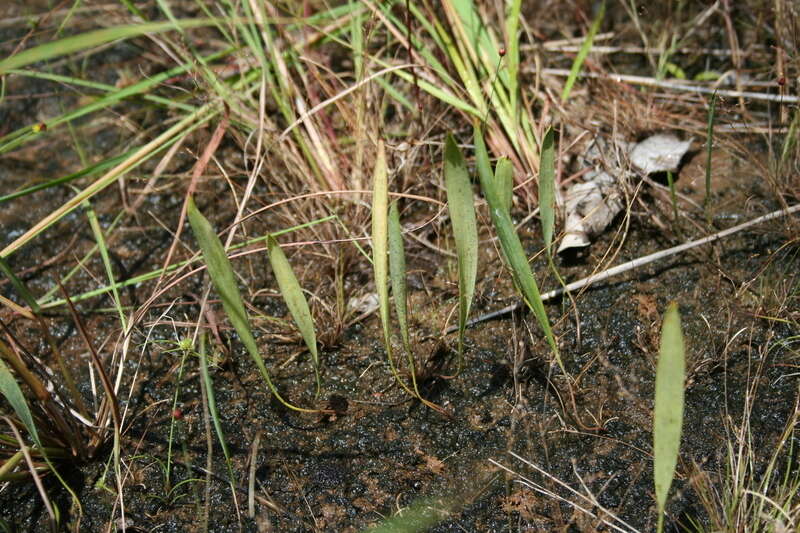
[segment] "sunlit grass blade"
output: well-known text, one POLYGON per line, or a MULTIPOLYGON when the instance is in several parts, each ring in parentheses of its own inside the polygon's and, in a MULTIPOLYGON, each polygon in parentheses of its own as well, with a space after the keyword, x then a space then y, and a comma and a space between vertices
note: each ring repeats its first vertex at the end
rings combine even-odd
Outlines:
POLYGON ((540 216, 544 241, 548 256, 553 256, 551 251, 555 224, 555 177, 554 154, 554 135, 552 126, 547 129, 543 139, 540 157, 540 168, 538 185, 540 216))
POLYGON ((392 293, 395 304, 395 311, 403 345, 409 355, 411 354, 410 338, 408 324, 407 301, 406 267, 404 246, 397 202, 392 202, 389 209, 388 226, 389 267, 392 293))
POLYGON ((191 228, 200 247, 212 282, 220 297, 225 311, 245 347, 262 375, 270 390, 283 405, 293 410, 303 412, 317 412, 317 410, 300 408, 284 400, 273 383, 255 341, 243 301, 236 282, 232 267, 220 239, 214 231, 209 222, 198 210, 192 198, 189 199, 187 212, 191 228))
POLYGON ((706 221, 710 226, 712 219, 710 208, 711 190, 711 166, 712 162, 713 140, 714 123, 716 111, 716 102, 717 94, 716 90, 712 95, 709 109, 707 126, 706 155, 705 184, 705 195, 703 205, 706 217, 706 221))
MULTIPOLYGON (((477 166, 482 189, 489 205, 490 214, 504 254, 509 264, 517 286, 521 293, 526 303, 533 312, 542 330, 554 356, 562 372, 566 375, 566 371, 562 362, 555 337, 552 331, 537 284, 509 213, 504 207, 496 184, 491 173, 488 161, 488 153, 480 129, 476 126, 474 138, 476 153, 477 166)), ((501 159, 497 165, 512 165, 507 159, 501 159)), ((498 173, 511 171, 509 170, 498 170, 498 173)))
POLYGON ((452 135, 448 133, 445 144, 444 178, 448 201, 448 208, 453 228, 457 256, 459 285, 459 327, 458 350, 458 372, 462 368, 463 362, 464 341, 466 324, 474 294, 477 273, 478 253, 478 239, 472 187, 463 156, 452 135))
POLYGON ((270 262, 282 296, 296 324, 311 355, 316 379, 316 396, 319 395, 321 385, 319 367, 319 360, 314 322, 306 299, 302 289, 284 253, 274 237, 270 236, 268 240, 268 251, 270 262))
POLYGON ((658 510, 658 532, 663 531, 663 522, 669 489, 673 480, 679 452, 684 406, 685 355, 680 316, 677 303, 671 302, 668 307, 664 317, 662 328, 658 362, 656 372, 654 418, 653 423, 654 473, 655 493, 658 510))
POLYGON ((599 10, 581 47, 573 62, 570 72, 563 89, 561 97, 562 103, 567 101, 584 62, 593 44, 593 40, 601 25, 605 14, 606 4, 605 0, 602 1, 599 10))

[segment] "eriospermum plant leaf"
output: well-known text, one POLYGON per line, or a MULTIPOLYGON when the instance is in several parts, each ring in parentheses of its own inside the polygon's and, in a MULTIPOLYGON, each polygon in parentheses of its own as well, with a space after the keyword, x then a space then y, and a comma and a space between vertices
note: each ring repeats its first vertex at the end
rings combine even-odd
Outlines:
POLYGON ((680 316, 677 303, 673 302, 668 307, 664 317, 656 372, 654 417, 653 426, 655 494, 658 508, 658 532, 663 531, 663 520, 669 489, 674 477, 680 444, 684 405, 685 356, 680 316))
POLYGON ((463 349, 466 324, 474 294, 477 273, 478 251, 478 236, 472 189, 464 158, 452 135, 448 134, 445 145, 444 175, 448 201, 448 206, 454 234, 458 266, 459 288, 459 337, 458 342, 459 372, 463 362, 463 349))
POLYGON ((281 403, 292 410, 303 412, 318 412, 315 410, 302 408, 295 406, 284 400, 273 383, 262 357, 257 347, 242 298, 237 286, 233 270, 222 243, 209 222, 196 207, 194 200, 190 197, 187 212, 190 225, 200 248, 213 284, 222 301, 223 307, 230 321, 267 384, 270 390, 281 403))
POLYGON ((268 251, 270 262, 282 296, 296 324, 311 355, 316 377, 316 396, 319 396, 320 388, 319 360, 315 328, 312 315, 303 291, 284 253, 274 237, 270 235, 268 239, 268 251))

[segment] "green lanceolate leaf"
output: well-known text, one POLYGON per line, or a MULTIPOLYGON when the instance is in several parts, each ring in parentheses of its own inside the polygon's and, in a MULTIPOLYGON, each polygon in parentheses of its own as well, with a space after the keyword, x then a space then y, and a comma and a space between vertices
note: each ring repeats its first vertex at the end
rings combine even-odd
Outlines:
POLYGON ((497 165, 494 176, 495 187, 497 188, 501 206, 508 212, 510 213, 513 201, 513 165, 509 164, 497 165))
MULTIPOLYGON (((533 312, 547 340, 556 361, 562 371, 566 374, 554 335, 551 328, 538 287, 510 215, 503 205, 489 166, 488 153, 480 129, 476 127, 474 138, 476 153, 476 162, 482 189, 489 205, 490 215, 501 245, 502 250, 509 264, 517 286, 521 293, 526 303, 533 312)), ((504 158, 499 161, 497 174, 511 172, 511 169, 498 168, 504 165, 510 166, 511 162, 504 158)))
POLYGON ((389 266, 391 285, 398 325, 400 329, 403 345, 409 355, 411 354, 410 339, 408 325, 407 300, 406 267, 404 247, 397 203, 393 201, 389 208, 388 223, 389 266))
POLYGON ((543 139, 540 160, 539 182, 538 186, 539 192, 539 204, 543 235, 544 240, 548 255, 551 255, 551 250, 553 238, 555 222, 555 178, 553 130, 551 125, 547 130, 543 139))
POLYGON ((206 218, 200 213, 195 204, 193 198, 190 198, 187 212, 191 228, 199 245, 213 284, 222 301, 223 307, 230 321, 267 384, 270 390, 280 402, 290 409, 303 412, 315 412, 315 410, 300 408, 293 405, 284 400, 271 380, 254 338, 244 304, 237 286, 233 270, 222 243, 206 218))
POLYGON ((677 304, 673 302, 669 306, 664 316, 656 374, 654 419, 653 426, 655 494, 659 512, 658 527, 659 533, 663 528, 663 520, 669 489, 673 480, 679 452, 684 405, 684 389, 685 367, 684 342, 681 330, 681 322, 677 304))
POLYGON ((452 135, 448 134, 445 145, 444 178, 448 201, 448 208, 453 228, 457 256, 459 283, 459 334, 458 349, 460 370, 463 359, 463 348, 466 324, 473 298, 477 274, 478 248, 477 228, 472 189, 463 156, 452 135))
POLYGON ((284 253, 274 237, 270 236, 268 240, 268 250, 270 262, 284 300, 311 354, 317 382, 317 396, 320 390, 319 361, 315 329, 313 319, 306 299, 302 289, 284 253))

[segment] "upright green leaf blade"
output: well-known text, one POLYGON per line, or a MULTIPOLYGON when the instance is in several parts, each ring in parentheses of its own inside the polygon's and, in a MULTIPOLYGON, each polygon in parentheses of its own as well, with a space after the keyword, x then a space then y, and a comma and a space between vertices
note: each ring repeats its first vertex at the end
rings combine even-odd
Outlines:
POLYGON ((230 321, 267 384, 270 390, 281 403, 291 409, 302 412, 316 412, 314 410, 297 407, 284 400, 273 383, 257 347, 241 295, 238 289, 232 267, 220 239, 214 231, 209 222, 196 207, 194 200, 190 197, 187 208, 187 213, 191 228, 200 247, 212 282, 220 297, 225 311, 230 321))
POLYGON ((542 225, 543 236, 548 255, 551 255, 551 249, 554 231, 555 221, 555 178, 553 129, 551 125, 547 130, 543 139, 540 160, 539 185, 538 183, 540 216, 542 225))
POLYGON ((508 212, 510 213, 513 201, 513 165, 508 160, 502 160, 507 162, 509 164, 498 164, 496 167, 494 177, 495 184, 502 207, 508 212))
POLYGON ((410 357, 411 351, 407 315, 407 292, 405 255, 397 203, 393 201, 389 208, 388 225, 389 265, 391 284, 398 324, 401 334, 401 338, 404 346, 410 357))
MULTIPOLYGON (((554 335, 551 328, 538 287, 508 210, 504 207, 491 173, 488 162, 488 153, 479 128, 475 127, 474 139, 476 152, 476 160, 482 189, 489 205, 490 214, 504 254, 508 261, 517 286, 523 296, 526 303, 533 312, 547 340, 555 359, 562 371, 566 374, 554 335)), ((497 174, 512 171, 500 167, 512 164, 506 158, 499 160, 497 174)))
POLYGON ((319 364, 315 328, 312 316, 307 301, 300 285, 284 253, 274 237, 268 236, 268 252, 271 265, 276 278, 283 298, 311 354, 317 382, 317 396, 320 389, 319 364))
POLYGON ((584 61, 592 47, 594 38, 604 18, 606 6, 605 0, 603 1, 586 37, 573 62, 570 73, 563 89, 561 97, 562 102, 567 102, 573 86, 582 67, 584 61))
POLYGON ((448 134, 445 145, 444 175, 448 201, 448 208, 453 228, 457 256, 459 283, 459 338, 458 347, 460 368, 463 358, 463 346, 467 319, 473 298, 477 274, 478 246, 477 228, 472 189, 463 156, 452 135, 448 134))
POLYGON ((666 311, 663 323, 656 374, 654 418, 653 425, 655 494, 659 512, 658 531, 662 531, 664 513, 669 489, 673 480, 679 452, 684 405, 685 358, 680 316, 677 303, 672 302, 666 311))

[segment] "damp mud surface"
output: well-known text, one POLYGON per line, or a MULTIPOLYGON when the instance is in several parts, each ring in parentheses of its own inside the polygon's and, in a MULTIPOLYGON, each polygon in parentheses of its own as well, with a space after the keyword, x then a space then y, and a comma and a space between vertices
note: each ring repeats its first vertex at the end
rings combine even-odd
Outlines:
MULTIPOLYGON (((124 418, 120 446, 120 480, 114 471, 112 432, 90 460, 57 462, 57 468, 76 500, 52 474, 41 479, 66 531, 357 532, 424 508, 432 532, 611 531, 655 531, 656 517, 653 483, 652 424, 655 373, 663 314, 669 303, 677 301, 687 350, 686 402, 679 462, 667 509, 668 532, 712 524, 712 509, 722 512, 733 463, 748 462, 747 481, 755 492, 765 471, 776 479, 798 478, 794 427, 798 402, 800 266, 797 218, 772 220, 715 243, 660 260, 545 304, 568 376, 562 375, 532 313, 522 310, 476 324, 467 331, 463 368, 457 374, 456 335, 441 333, 458 321, 458 278, 448 223, 434 206, 408 203, 404 223, 419 230, 406 241, 411 339, 422 396, 442 409, 432 409, 411 398, 392 376, 376 312, 340 312, 375 293, 371 263, 342 234, 313 227, 291 235, 287 255, 311 301, 320 347, 322 390, 315 399, 314 372, 272 275, 265 251, 251 247, 233 263, 262 356, 280 393, 293 404, 326 412, 299 414, 276 401, 224 314, 218 295, 212 290, 206 317, 211 380, 229 464, 211 418, 196 355, 176 350, 179 340, 192 335, 209 277, 200 271, 162 292, 139 321, 125 348, 119 399, 124 418)), ((117 212, 128 211, 108 242, 113 266, 120 282, 162 268, 178 223, 185 187, 177 178, 188 174, 197 158, 182 151, 170 162, 167 185, 146 189, 154 161, 91 199, 102 229, 109 228, 117 212)), ((635 183, 636 199, 590 247, 555 260, 567 284, 603 269, 706 235, 702 211, 674 219, 665 188, 635 183)), ((74 211, 9 258, 10 267, 36 296, 47 295, 96 243, 83 210, 74 211)), ((781 208, 790 195, 779 193, 760 167, 721 148, 713 153, 712 223, 718 231, 781 208)), ((105 364, 121 351, 120 323, 108 294, 80 296, 107 284, 103 262, 95 256, 76 271, 66 288, 105 364)), ((82 168, 65 135, 62 146, 33 143, 0 159, 0 180, 4 193, 82 168)), ((520 301, 491 230, 485 205, 478 201, 481 248, 473 318, 520 301)), ((0 106, 3 134, 58 114, 75 103, 53 82, 12 78, 5 90, 18 97, 0 106)), ((0 245, 6 246, 75 194, 66 185, 34 193, 20 201, 0 203, 0 245)), ((0 526, 9 531, 49 531, 48 514, 36 487, 28 480, 0 485, 0 526)), ((44 308, 45 323, 72 365, 87 403, 97 399, 100 384, 90 370, 88 351, 64 305, 44 308)), ((244 192, 248 172, 226 167, 230 178, 202 177, 196 202, 219 232, 228 227, 237 208, 229 191, 244 192)), ((538 218, 518 228, 542 293, 560 286, 545 259, 538 218)), ((262 235, 347 208, 346 204, 302 204, 314 214, 296 220, 279 210, 248 221, 247 235, 262 235)), ((677 175, 678 193, 698 204, 704 200, 705 154, 696 142, 677 175)), ((101 121, 85 129, 86 156, 92 161, 127 140, 101 121)), ((2 321, 29 352, 48 355, 50 350, 34 325, 3 309, 2 321)), ((102 71, 111 85, 140 52, 123 44, 91 56, 93 62, 120 66, 102 71)), ((141 308, 154 292, 156 280, 122 286, 119 296, 127 312, 141 308)), ((262 207, 288 195, 260 182, 253 192, 253 204, 262 207)), ((241 148, 224 141, 216 157, 225 164, 242 161, 241 148)), ((190 258, 198 246, 186 227, 174 262, 190 258)), ((400 379, 410 381, 401 342, 393 337, 400 379)), ((518 197, 512 215, 517 223, 532 215, 518 197)), ((0 294, 21 304, 18 295, 4 277, 0 294)), ((202 146, 212 132, 199 131, 185 145, 202 146)), ((440 173, 441 153, 432 151, 437 159, 419 174, 440 173)), ((764 137, 742 137, 766 155, 764 137)), ((353 220, 369 221, 369 209, 360 204, 353 220)), ((21 30, 3 28, 4 39, 18 38, 21 30)))
MULTIPOLYGON (((207 522, 209 531, 359 531, 422 501, 441 515, 430 531, 607 531, 608 512, 626 523, 626 530, 653 531, 655 520, 651 447, 654 376, 662 313, 671 300, 679 303, 687 349, 686 404, 681 456, 668 510, 672 524, 704 523, 706 512, 690 479, 703 471, 722 486, 737 428, 748 423, 752 450, 767 450, 757 468, 764 467, 796 405, 798 387, 790 341, 799 333, 785 317, 797 310, 797 243, 787 245, 788 227, 781 219, 711 245, 657 262, 547 305, 569 378, 560 374, 531 314, 522 311, 476 325, 468 331, 464 369, 456 377, 444 377, 454 366, 455 337, 439 334, 458 299, 451 260, 425 248, 408 253, 412 343, 421 366, 420 392, 446 414, 412 401, 395 382, 387 365, 378 319, 372 314, 340 330, 335 342, 321 350, 323 387, 320 399, 313 399, 313 373, 296 337, 278 339, 267 317, 288 315, 268 277, 250 278, 251 285, 272 288, 269 298, 254 297, 251 311, 260 346, 277 386, 290 402, 327 408, 328 414, 304 415, 290 411, 275 400, 215 303, 223 344, 213 345, 212 379, 222 429, 230 451, 233 484, 215 430, 208 426, 195 356, 189 357, 179 375, 180 353, 154 341, 175 341, 198 307, 194 304, 150 312, 134 340, 124 374, 130 395, 122 403, 129 412, 122 439, 125 519, 128 531, 201 531, 207 522), (254 516, 248 514, 248 485, 253 486, 254 516), (595 517, 557 499, 556 495, 578 503, 595 517), (565 489, 561 482, 593 500, 587 503, 565 489), (179 382, 177 410, 171 405, 179 382)), ((687 226, 658 229, 649 218, 633 215, 630 221, 620 220, 581 256, 560 259, 558 269, 567 282, 589 275, 607 250, 617 247, 616 264, 674 245, 687 226), (621 247, 615 238, 626 224, 629 229, 621 247)), ((122 528, 108 445, 89 463, 59 465, 81 503, 80 531, 102 531, 122 528)), ((0 493, 0 517, 16 531, 46 531, 46 512, 32 484, 13 484, 0 493)), ((493 246, 485 246, 473 316, 501 308, 517 298, 493 246)), ((776 207, 751 183, 755 176, 743 174, 737 185, 718 192, 717 201, 731 208, 716 222, 720 228, 776 207)), ((131 269, 153 268, 169 240, 126 242, 131 269)), ((48 475, 44 483, 66 522, 75 526, 79 513, 57 481, 48 475)), ((98 313, 99 304, 88 301, 82 307, 98 341, 116 326, 113 315, 98 313)), ((544 291, 557 286, 540 254, 532 261, 544 291)), ((532 255, 542 247, 531 226, 522 229, 523 243, 532 255)), ((202 291, 201 276, 177 288, 175 299, 202 291)), ((62 341, 80 353, 73 328, 61 325, 62 341)), ((244 273, 268 270, 264 259, 252 258, 244 273)), ((351 272, 352 283, 366 283, 372 272, 351 272)), ((37 260, 29 253, 15 268, 33 268, 37 260)), ((49 314, 53 325, 68 323, 57 313, 49 314)), ((124 297, 139 302, 143 296, 131 293, 124 297)))

